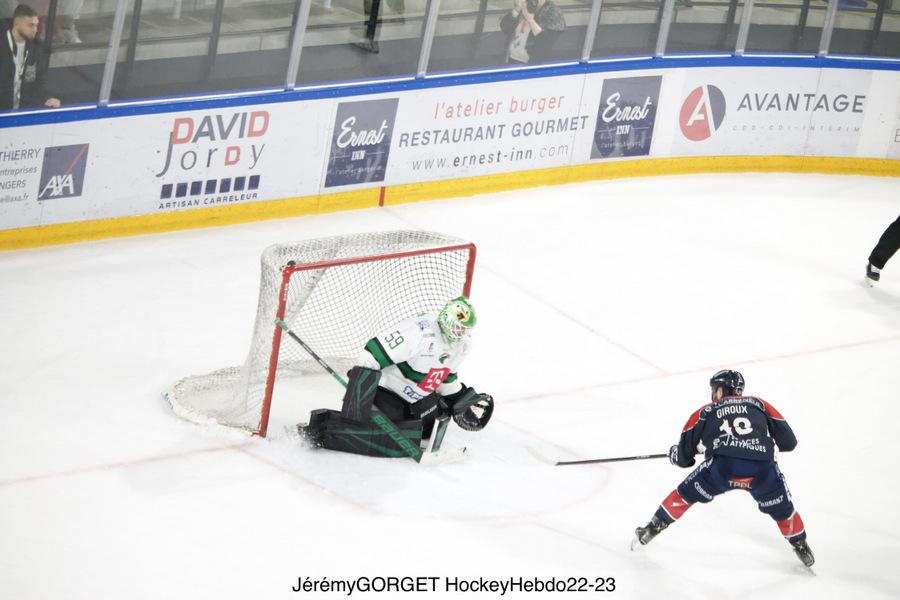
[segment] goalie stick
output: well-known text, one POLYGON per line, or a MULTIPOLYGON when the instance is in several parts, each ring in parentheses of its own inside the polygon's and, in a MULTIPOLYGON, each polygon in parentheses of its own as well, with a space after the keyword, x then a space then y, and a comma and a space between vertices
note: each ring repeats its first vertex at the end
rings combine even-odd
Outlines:
MULTIPOLYGON (((436 419, 434 427, 426 449, 426 453, 435 453, 439 452, 450 421, 450 415, 444 414, 436 419)), ((465 394, 453 404, 451 412, 454 415, 463 413, 470 407, 479 401, 478 396, 472 388, 468 388, 465 394)))
POLYGON ((582 464, 616 462, 651 459, 662 458, 667 458, 669 454, 650 454, 648 455, 640 455, 625 457, 594 459, 571 461, 559 461, 555 463, 555 466, 577 465, 582 464))
MULTIPOLYGON (((405 437, 391 420, 373 404, 371 420, 383 431, 410 457, 418 462, 422 462, 423 452, 405 437)), ((280 319, 275 319, 276 324, 293 339, 326 371, 346 389, 348 385, 347 381, 332 369, 314 350, 292 331, 287 323, 280 319)), ((436 443, 437 448, 432 449, 435 444, 433 439, 428 446, 430 450, 436 453, 440 446, 440 439, 436 443)), ((447 430, 445 422, 442 430, 447 430)), ((444 431, 441 431, 442 439, 444 431)))

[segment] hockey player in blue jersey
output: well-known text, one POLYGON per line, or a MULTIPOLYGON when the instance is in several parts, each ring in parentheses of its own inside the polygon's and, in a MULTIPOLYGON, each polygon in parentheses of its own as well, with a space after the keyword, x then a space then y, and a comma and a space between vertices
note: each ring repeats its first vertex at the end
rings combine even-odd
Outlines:
POLYGON ((758 503, 759 510, 773 518, 801 561, 809 568, 814 564, 814 556, 806 541, 807 536, 802 519, 794 507, 783 476, 775 460, 775 446, 784 453, 793 450, 798 443, 790 426, 776 409, 760 398, 743 395, 744 379, 738 371, 724 370, 716 373, 710 380, 712 401, 692 414, 685 425, 678 443, 669 449, 670 463, 684 468, 693 467, 700 443, 705 450, 705 461, 687 476, 682 483, 665 498, 648 524, 637 528, 633 549, 639 544, 646 545, 663 530, 677 520, 694 504, 711 502, 717 495, 735 489, 748 491, 758 503))

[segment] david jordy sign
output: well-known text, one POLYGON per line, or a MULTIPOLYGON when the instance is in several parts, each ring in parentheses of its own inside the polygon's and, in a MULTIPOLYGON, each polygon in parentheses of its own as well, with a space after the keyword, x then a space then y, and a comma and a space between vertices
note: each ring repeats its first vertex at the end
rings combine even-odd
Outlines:
POLYGON ((390 99, 340 103, 337 108, 325 183, 325 187, 331 187, 372 182, 384 181, 399 99, 390 99))
POLYGON ((662 76, 650 76, 609 79, 604 80, 591 153, 591 159, 614 157, 649 155, 656 115, 662 76))
POLYGON ((162 168, 155 176, 161 178, 173 171, 176 178, 193 171, 218 170, 224 168, 247 169, 251 170, 256 167, 265 148, 264 139, 270 125, 270 113, 266 109, 222 114, 207 114, 175 118, 170 129, 162 168))

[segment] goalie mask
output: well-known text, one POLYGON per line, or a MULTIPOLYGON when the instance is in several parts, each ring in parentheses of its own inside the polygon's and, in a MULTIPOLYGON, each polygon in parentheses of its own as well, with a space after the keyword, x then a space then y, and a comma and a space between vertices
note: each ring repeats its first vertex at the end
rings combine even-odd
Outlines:
POLYGON ((476 317, 474 309, 466 296, 459 296, 449 302, 442 308, 438 314, 437 322, 445 338, 451 343, 457 342, 467 336, 471 328, 475 326, 476 322, 476 317))

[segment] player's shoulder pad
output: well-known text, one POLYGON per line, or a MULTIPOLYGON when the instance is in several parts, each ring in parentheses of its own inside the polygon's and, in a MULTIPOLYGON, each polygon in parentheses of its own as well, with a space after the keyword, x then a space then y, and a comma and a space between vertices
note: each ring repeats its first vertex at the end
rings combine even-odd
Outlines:
POLYGON ((694 427, 700 420, 705 420, 706 416, 712 411, 712 403, 708 403, 693 413, 691 415, 683 427, 683 433, 694 427))
POLYGON ((779 411, 773 406, 761 398, 755 397, 755 399, 761 403, 763 407, 764 412, 771 418, 784 421, 785 419, 779 411))
POLYGON ((423 334, 431 330, 435 321, 432 314, 421 314, 416 316, 407 318, 399 323, 398 327, 403 330, 410 333, 418 332, 419 334, 423 334))
POLYGON ((432 313, 421 313, 409 319, 412 322, 417 326, 420 331, 425 332, 433 327, 437 320, 437 315, 432 313))
POLYGON ((436 332, 438 332, 437 313, 422 313, 401 322, 405 328, 415 331, 422 337, 433 337, 436 332))

